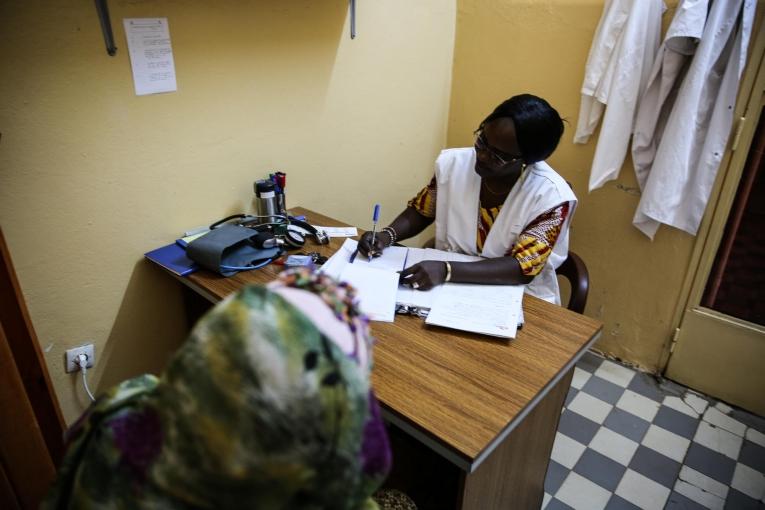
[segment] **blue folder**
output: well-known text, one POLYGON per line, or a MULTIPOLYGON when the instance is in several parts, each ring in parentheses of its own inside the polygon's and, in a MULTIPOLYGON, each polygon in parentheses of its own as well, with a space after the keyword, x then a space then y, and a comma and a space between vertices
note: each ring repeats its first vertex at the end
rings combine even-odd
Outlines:
POLYGON ((180 276, 184 276, 193 272, 199 269, 196 263, 186 256, 185 249, 175 243, 167 245, 149 252, 145 253, 145 257, 174 273, 180 276))

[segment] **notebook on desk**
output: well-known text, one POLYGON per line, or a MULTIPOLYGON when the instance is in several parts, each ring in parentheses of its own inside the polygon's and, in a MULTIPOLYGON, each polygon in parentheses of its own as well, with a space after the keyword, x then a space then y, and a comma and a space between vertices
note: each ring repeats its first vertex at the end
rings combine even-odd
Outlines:
POLYGON ((361 309, 373 320, 392 322, 397 308, 403 308, 414 311, 419 315, 427 315, 427 324, 474 332, 506 338, 514 338, 517 328, 522 322, 522 306, 523 286, 446 283, 427 291, 415 290, 408 286, 398 284, 398 272, 424 260, 441 260, 454 262, 477 261, 479 257, 433 249, 410 248, 393 246, 386 249, 382 255, 370 261, 357 256, 352 264, 350 260, 357 247, 357 241, 348 238, 340 249, 323 266, 321 271, 342 281, 346 281, 357 288, 361 309))
POLYGON ((446 283, 440 287, 426 319, 426 324, 434 325, 505 338, 514 338, 518 327, 521 323, 523 286, 519 285, 489 285, 446 283))
POLYGON ((151 260, 170 271, 179 276, 185 276, 199 269, 195 262, 188 258, 186 255, 185 249, 176 243, 173 243, 143 254, 147 258, 151 260))

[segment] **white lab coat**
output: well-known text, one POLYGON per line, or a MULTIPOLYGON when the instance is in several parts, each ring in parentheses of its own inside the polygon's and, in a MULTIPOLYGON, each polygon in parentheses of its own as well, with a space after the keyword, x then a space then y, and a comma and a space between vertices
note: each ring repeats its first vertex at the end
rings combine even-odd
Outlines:
MULTIPOLYGON (((508 195, 487 237, 480 255, 489 258, 503 257, 517 242, 519 235, 528 224, 543 213, 565 202, 570 204, 569 213, 544 267, 525 288, 526 293, 556 304, 561 304, 555 269, 568 257, 569 226, 576 207, 576 198, 567 182, 542 160, 527 167, 508 195)), ((477 255, 476 239, 479 217, 481 179, 475 171, 476 154, 474 147, 443 150, 436 161, 435 172, 438 189, 436 205, 436 230, 435 245, 437 249, 477 255)))
POLYGON ((638 99, 647 83, 653 61, 660 43, 661 17, 664 7, 662 0, 607 0, 588 57, 582 89, 581 107, 574 142, 583 144, 588 141, 603 114, 603 120, 592 166, 589 184, 590 191, 601 187, 604 183, 617 177, 627 152, 638 99))
POLYGON ((708 0, 683 0, 678 7, 654 62, 648 83, 638 106, 632 140, 632 156, 636 177, 641 190, 645 189, 645 183, 654 160, 658 143, 663 133, 667 118, 674 103, 677 92, 704 30, 708 9, 708 0))
POLYGON ((700 224, 729 136, 740 77, 744 68, 755 8, 755 0, 713 0, 699 45, 680 88, 665 127, 637 209, 632 223, 652 240, 661 222, 695 235, 700 224))

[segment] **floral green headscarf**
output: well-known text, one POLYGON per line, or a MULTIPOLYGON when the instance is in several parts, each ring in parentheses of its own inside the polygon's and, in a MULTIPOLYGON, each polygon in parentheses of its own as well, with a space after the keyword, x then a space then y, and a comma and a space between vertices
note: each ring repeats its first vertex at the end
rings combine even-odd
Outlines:
POLYGON ((70 445, 53 492, 42 508, 106 508, 371 509, 377 507, 370 497, 390 469, 390 450, 377 403, 369 387, 371 343, 366 319, 358 313, 352 288, 306 271, 288 272, 273 288, 248 286, 217 305, 198 323, 161 378, 147 375, 127 381, 101 396, 70 431, 70 445), (348 338, 339 343, 326 333, 341 324, 348 338), (332 324, 316 324, 323 313, 332 324))

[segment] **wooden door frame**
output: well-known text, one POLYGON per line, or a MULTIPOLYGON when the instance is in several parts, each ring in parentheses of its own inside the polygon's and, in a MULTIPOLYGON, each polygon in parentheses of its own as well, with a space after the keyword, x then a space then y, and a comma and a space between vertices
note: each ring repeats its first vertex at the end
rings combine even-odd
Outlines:
POLYGON ((672 323, 675 327, 671 336, 664 345, 659 364, 660 373, 666 373, 669 362, 686 310, 699 305, 702 298, 706 282, 712 269, 717 250, 722 239, 729 214, 734 201, 761 113, 759 100, 760 94, 756 98, 752 95, 763 90, 765 78, 765 17, 763 0, 759 0, 753 25, 749 56, 740 84, 729 141, 729 149, 723 159, 711 193, 706 212, 699 228, 688 268, 673 315, 672 323))
POLYGON ((37 508, 56 477, 56 469, 43 436, 43 432, 35 416, 33 406, 24 387, 24 381, 14 361, 9 342, 0 324, 0 404, 6 410, 0 421, 0 469, 2 473, 0 487, 0 505, 4 508, 37 508))
POLYGON ((65 423, 56 398, 44 358, 27 309, 3 233, 0 227, 0 401, 4 410, 0 419, 0 506, 11 508, 36 508, 55 477, 57 464, 63 456, 65 423))

